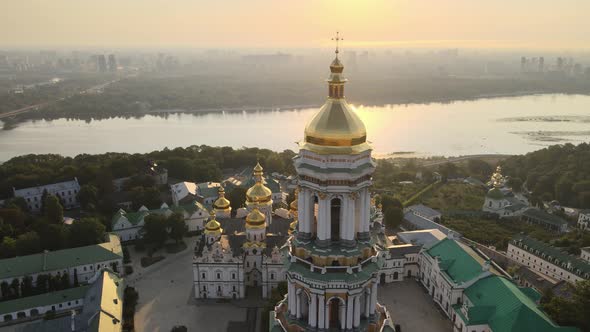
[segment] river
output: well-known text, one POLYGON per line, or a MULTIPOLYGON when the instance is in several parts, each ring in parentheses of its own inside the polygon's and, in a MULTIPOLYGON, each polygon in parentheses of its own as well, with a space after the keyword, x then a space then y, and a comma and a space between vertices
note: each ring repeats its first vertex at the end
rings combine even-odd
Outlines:
MULTIPOLYGON (((520 154, 539 149, 552 144, 589 142, 590 138, 590 96, 580 95, 529 95, 447 103, 373 106, 358 106, 356 110, 368 129, 368 140, 372 142, 376 155, 384 155, 401 152, 411 152, 420 156, 454 156, 476 154, 520 154)), ((108 152, 147 152, 160 149, 200 145, 268 148, 274 150, 297 149, 295 142, 302 138, 305 124, 317 110, 313 109, 267 111, 190 113, 170 113, 165 116, 147 115, 136 118, 116 118, 88 121, 65 119, 47 120, 33 120, 20 123, 13 128, 0 131, 0 161, 5 161, 15 156, 31 153, 55 153, 67 156, 74 156, 81 153, 94 154, 108 152)))

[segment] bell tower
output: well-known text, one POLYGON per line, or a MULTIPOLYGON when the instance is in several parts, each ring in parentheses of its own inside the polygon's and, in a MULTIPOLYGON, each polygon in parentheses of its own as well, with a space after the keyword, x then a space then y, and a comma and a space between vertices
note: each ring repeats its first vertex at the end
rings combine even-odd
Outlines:
MULTIPOLYGON (((366 128, 351 106, 345 101, 343 88, 346 81, 342 76, 344 67, 339 59, 337 45, 335 58, 330 65, 329 92, 326 102, 305 127, 304 138, 299 144, 299 154, 293 159, 299 179, 297 203, 297 225, 288 244, 287 280, 288 284, 288 297, 276 307, 275 317, 287 331, 291 325, 305 326, 306 330, 324 330, 333 329, 342 330, 379 331, 388 317, 386 310, 377 303, 378 272, 381 264, 377 259, 377 254, 369 234, 370 220, 369 216, 371 199, 369 189, 376 164, 371 157, 371 148, 366 139, 366 128)), ((338 33, 334 39, 338 43, 341 39, 338 33)))

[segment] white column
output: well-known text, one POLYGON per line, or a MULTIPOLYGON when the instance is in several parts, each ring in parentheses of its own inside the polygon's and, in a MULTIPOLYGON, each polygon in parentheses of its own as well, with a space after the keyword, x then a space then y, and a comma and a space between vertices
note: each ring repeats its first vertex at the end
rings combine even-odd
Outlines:
POLYGON ((288 305, 289 311, 292 316, 296 316, 296 297, 294 284, 292 282, 288 282, 288 305))
POLYGON ((352 329, 353 325, 354 298, 353 297, 349 295, 347 300, 347 304, 346 323, 346 328, 348 329, 352 329))
POLYGON ((365 309, 364 307, 365 312, 364 313, 366 318, 368 318, 370 314, 370 302, 371 304, 370 289, 368 293, 366 290, 363 294, 363 295, 365 298, 365 309))
POLYGON ((347 239, 347 227, 349 226, 346 220, 348 217, 347 213, 346 213, 348 209, 348 200, 344 197, 343 196, 341 200, 340 213, 340 239, 347 239))
POLYGON ((360 301, 362 294, 358 294, 360 295, 355 296, 354 301, 354 308, 353 327, 355 328, 359 327, 360 323, 360 313, 361 315, 360 301))
POLYGON ((326 222, 325 227, 325 234, 327 239, 331 239, 331 199, 330 197, 326 197, 326 208, 324 212, 326 222))
POLYGON ((327 199, 320 199, 319 201, 318 212, 318 226, 317 235, 318 239, 322 240, 326 240, 329 236, 326 232, 326 224, 330 222, 326 219, 327 216, 326 211, 329 207, 328 204, 327 199))
POLYGON ((368 196, 368 193, 366 189, 363 189, 359 192, 360 196, 359 198, 360 202, 359 207, 361 211, 360 212, 359 214, 361 219, 361 224, 360 231, 364 232, 368 232, 369 231, 370 223, 369 221, 370 217, 369 204, 370 206, 370 200, 368 196))
POLYGON ((340 321, 340 326, 341 330, 345 330, 346 328, 346 304, 343 302, 342 301, 339 305, 339 309, 340 317, 339 315, 340 321))
POLYGON ((296 303, 297 301, 296 307, 297 311, 296 312, 296 318, 299 319, 301 318, 301 297, 298 293, 296 296, 296 303))
POLYGON ((329 307, 330 303, 328 300, 325 305, 325 311, 324 324, 324 328, 327 329, 329 328, 330 324, 330 309, 329 307))
POLYGON ((347 221, 349 224, 348 231, 349 229, 348 238, 350 240, 354 240, 355 238, 356 228, 356 224, 354 216, 355 214, 355 201, 350 196, 346 198, 349 203, 348 206, 347 215, 348 213, 347 221))
POLYGON ((312 327, 316 327, 317 311, 317 295, 312 293, 311 296, 311 302, 310 306, 308 310, 308 324, 312 327))
POLYGON ((377 299, 377 282, 374 282, 371 288, 371 296, 370 315, 374 315, 375 314, 377 299))
POLYGON ((304 189, 302 193, 299 194, 299 197, 301 206, 303 206, 303 210, 299 214, 300 217, 298 222, 301 227, 300 231, 306 233, 304 232, 309 232, 309 214, 310 216, 309 208, 310 210, 309 203, 309 191, 308 189, 304 189))
POLYGON ((318 295, 318 329, 323 329, 325 325, 325 311, 326 303, 325 305, 324 295, 318 295))

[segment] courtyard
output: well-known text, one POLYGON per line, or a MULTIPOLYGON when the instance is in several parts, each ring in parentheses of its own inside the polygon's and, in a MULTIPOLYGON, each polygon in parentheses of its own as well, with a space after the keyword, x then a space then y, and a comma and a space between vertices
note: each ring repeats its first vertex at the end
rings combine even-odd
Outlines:
MULTIPOLYGON (((193 295, 192 256, 195 238, 184 238, 189 248, 179 253, 167 256, 164 260, 144 269, 135 264, 133 266, 138 268, 127 280, 128 285, 135 287, 140 295, 135 316, 135 329, 139 332, 145 331, 156 332, 168 332, 176 325, 185 325, 189 331, 200 331, 223 332, 227 331, 230 322, 245 322, 247 318, 247 309, 239 307, 230 303, 204 302, 195 300, 193 295)), ((140 257, 132 254, 133 262, 139 261, 140 257)))
POLYGON ((396 282, 380 285, 378 296, 379 303, 386 306, 390 313, 394 324, 400 324, 402 332, 441 332, 452 331, 452 324, 444 315, 425 291, 415 280, 411 279, 400 282, 396 282))

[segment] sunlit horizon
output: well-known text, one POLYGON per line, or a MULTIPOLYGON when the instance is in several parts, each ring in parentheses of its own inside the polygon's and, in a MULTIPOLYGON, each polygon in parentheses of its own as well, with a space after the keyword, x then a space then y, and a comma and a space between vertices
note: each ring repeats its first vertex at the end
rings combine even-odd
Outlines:
POLYGON ((57 0, 53 1, 33 0, 18 1, 6 0, 3 9, 8 14, 0 23, 0 48, 42 47, 191 48, 322 48, 327 46, 333 33, 338 30, 343 32, 346 48, 415 48, 550 49, 587 50, 589 46, 590 27, 587 23, 586 13, 590 12, 590 1, 566 0, 558 3, 547 0, 521 0, 516 3, 507 0, 485 1, 450 0, 446 1, 377 0, 368 2, 324 0, 314 1, 306 0, 286 3, 267 0, 228 0, 221 3, 178 0, 172 1, 152 0, 120 2, 115 0, 91 1, 57 0))

